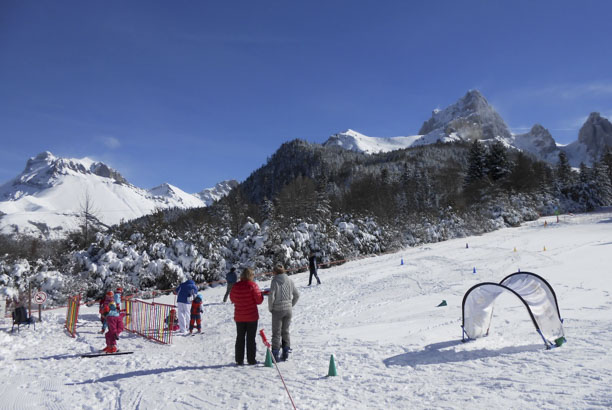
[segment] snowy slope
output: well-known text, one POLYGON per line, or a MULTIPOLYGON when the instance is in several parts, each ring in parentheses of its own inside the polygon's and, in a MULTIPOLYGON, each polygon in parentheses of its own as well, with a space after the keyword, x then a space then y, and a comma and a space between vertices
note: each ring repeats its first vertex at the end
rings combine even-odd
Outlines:
POLYGON ((183 208, 201 207, 205 205, 202 200, 194 195, 187 193, 179 188, 168 183, 163 184, 148 190, 148 193, 154 197, 165 198, 168 204, 171 202, 180 204, 179 206, 183 208))
POLYGON ((387 152, 400 149, 408 148, 421 138, 421 136, 391 137, 370 137, 353 130, 349 129, 348 130, 331 136, 323 145, 326 146, 338 146, 347 150, 370 154, 382 152, 387 152))
MULTIPOLYGON (((87 158, 81 159, 68 159, 56 157, 47 151, 29 159, 24 170, 19 176, 0 186, 0 232, 8 234, 22 233, 49 238, 63 237, 67 232, 78 229, 85 199, 89 197, 93 212, 102 223, 109 225, 143 216, 159 208, 187 208, 207 206, 208 202, 198 196, 187 193, 176 187, 166 183, 147 191, 131 184, 116 171, 102 163, 87 158)), ((217 198, 230 191, 219 189, 217 198)))
MULTIPOLYGON (((612 212, 561 217, 559 225, 552 218, 542 219, 517 228, 507 228, 489 234, 407 249, 399 253, 362 259, 320 271, 322 285, 307 287, 308 273, 292 276, 302 294, 295 308, 291 333, 294 352, 290 361, 279 365, 297 409, 392 409, 537 408, 600 409, 612 407, 612 361, 608 358, 612 345, 612 283, 609 279, 612 216, 612 212), (473 285, 483 281, 497 281, 517 270, 535 272, 548 280, 556 292, 568 342, 560 348, 547 351, 521 302, 506 295, 497 301, 489 337, 461 344, 461 304, 464 293, 473 285), (327 377, 330 354, 335 354, 338 377, 327 377), (449 303, 447 307, 436 307, 443 299, 449 303)), ((133 355, 84 359, 76 355, 104 346, 95 307, 80 310, 77 339, 69 338, 62 329, 65 311, 46 313, 35 331, 26 329, 10 336, 7 322, 0 329, 0 393, 3 408, 174 409, 203 408, 284 409, 292 408, 276 371, 261 365, 237 367, 232 364, 235 334, 232 304, 220 304, 225 290, 222 286, 204 291, 203 336, 176 337, 172 346, 159 345, 125 333, 119 341, 119 349, 136 351, 133 355)), ((264 305, 260 306, 260 327, 270 334, 271 317, 264 305)), ((266 352, 258 339, 258 360, 263 361, 266 352)), ((167 296, 158 300, 173 303, 175 297, 167 296)))

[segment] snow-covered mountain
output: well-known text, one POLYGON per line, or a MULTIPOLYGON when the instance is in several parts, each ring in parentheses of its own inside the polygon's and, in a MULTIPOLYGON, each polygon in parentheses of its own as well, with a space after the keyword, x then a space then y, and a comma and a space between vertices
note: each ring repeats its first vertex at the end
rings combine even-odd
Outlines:
POLYGON ((349 150, 367 153, 386 152, 415 146, 432 144, 438 142, 450 142, 462 140, 469 141, 476 139, 481 140, 503 139, 509 145, 512 134, 502 118, 487 101, 478 90, 472 90, 455 103, 442 110, 437 109, 432 112, 431 118, 424 123, 420 130, 418 135, 386 138, 369 137, 352 130, 333 135, 322 145, 326 146, 335 145, 349 150))
MULTIPOLYGON (((87 203, 90 211, 103 225, 112 225, 121 221, 140 217, 160 208, 189 208, 206 206, 211 203, 198 195, 189 194, 170 184, 163 184, 150 190, 146 190, 130 184, 120 173, 103 163, 94 161, 88 158, 78 159, 59 158, 48 152, 44 152, 29 159, 23 172, 12 180, 0 186, 0 232, 7 234, 25 234, 49 238, 63 237, 69 232, 79 228, 84 207, 87 203)), ((230 191, 226 190, 232 183, 226 181, 214 188, 218 198, 230 191)))
POLYGON ((165 198, 166 203, 181 204, 179 205, 174 205, 183 208, 189 208, 206 206, 206 204, 199 198, 196 195, 187 193, 179 188, 168 183, 164 183, 156 187, 152 188, 147 191, 150 195, 156 198, 165 198))
POLYGON ((434 110, 430 119, 425 122, 419 132, 423 139, 432 142, 458 138, 468 141, 475 140, 488 140, 498 138, 507 139, 512 137, 508 127, 502 118, 478 90, 470 90, 461 98, 457 102, 442 110, 434 110))
POLYGON ((582 161, 589 166, 594 160, 598 160, 605 151, 607 147, 612 147, 612 123, 607 119, 603 117, 597 112, 593 112, 589 116, 579 131, 578 140, 562 148, 567 154, 571 165, 578 166, 582 161))
POLYGON ((383 152, 387 152, 412 146, 422 136, 390 137, 383 138, 379 137, 370 137, 353 130, 349 129, 347 131, 332 135, 323 145, 326 146, 338 146, 348 150, 367 153, 369 154, 383 152))
POLYGON ((559 148, 549 131, 540 124, 535 124, 528 133, 513 135, 510 141, 510 145, 521 150, 532 154, 539 158, 552 163, 556 162, 558 160, 559 148))
POLYGON ((433 144, 439 142, 468 141, 479 140, 485 142, 500 140, 507 146, 518 149, 550 163, 557 163, 559 152, 564 151, 572 165, 577 167, 582 161, 589 166, 602 155, 607 147, 612 147, 612 123, 598 113, 591 113, 579 133, 578 140, 566 146, 558 145, 548 130, 538 123, 529 132, 522 134, 512 134, 503 119, 478 90, 470 90, 455 103, 441 110, 437 109, 432 112, 431 118, 425 121, 418 134, 413 136, 384 138, 369 137, 352 130, 333 135, 322 145, 327 146, 339 146, 349 150, 367 153, 386 152, 413 146, 433 144))
POLYGON ((209 206, 216 201, 229 194, 232 189, 238 186, 238 182, 235 180, 227 180, 221 182, 217 184, 212 188, 207 188, 193 195, 198 198, 205 203, 206 206, 209 206))

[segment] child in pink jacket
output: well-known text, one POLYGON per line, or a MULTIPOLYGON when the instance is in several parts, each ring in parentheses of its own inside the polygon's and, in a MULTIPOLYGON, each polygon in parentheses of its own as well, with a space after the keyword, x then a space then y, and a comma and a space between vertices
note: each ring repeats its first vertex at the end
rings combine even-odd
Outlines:
POLYGON ((119 334, 124 330, 123 322, 123 318, 125 315, 125 313, 119 313, 115 304, 116 303, 109 303, 109 311, 106 317, 106 322, 108 326, 108 330, 105 336, 107 346, 103 350, 104 352, 109 353, 113 353, 117 352, 116 342, 119 338, 119 334))

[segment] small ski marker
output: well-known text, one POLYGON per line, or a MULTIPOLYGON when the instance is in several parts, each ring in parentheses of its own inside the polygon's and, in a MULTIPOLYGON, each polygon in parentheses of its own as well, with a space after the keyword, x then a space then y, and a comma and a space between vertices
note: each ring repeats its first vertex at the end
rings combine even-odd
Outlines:
POLYGON ((83 354, 82 353, 81 357, 88 358, 104 356, 109 356, 120 355, 131 354, 135 352, 131 351, 118 351, 114 353, 108 353, 101 351, 99 352, 95 352, 83 354))

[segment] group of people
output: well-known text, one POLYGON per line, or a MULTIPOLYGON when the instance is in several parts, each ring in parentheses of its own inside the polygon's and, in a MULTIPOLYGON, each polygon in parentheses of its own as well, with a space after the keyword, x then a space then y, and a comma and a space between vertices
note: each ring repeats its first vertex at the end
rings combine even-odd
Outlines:
MULTIPOLYGON (((234 319, 236 324, 235 361, 237 365, 244 365, 245 351, 247 364, 254 365, 258 363, 256 359, 256 340, 259 317, 258 305, 263 303, 265 294, 268 298, 268 308, 272 315, 272 332, 271 351, 276 362, 287 360, 291 351, 290 328, 293 307, 298 302, 299 293, 293 281, 288 276, 281 264, 275 266, 273 271, 274 275, 269 290, 262 291, 254 280, 254 271, 250 268, 244 268, 238 279, 236 269, 232 267, 226 276, 227 288, 222 302, 227 302, 228 297, 234 305, 234 319)), ((201 329, 201 307, 202 299, 197 293, 197 287, 191 279, 176 287, 178 312, 179 330, 182 334, 187 332, 187 314, 191 313, 189 328, 189 334, 193 331, 195 322, 199 333, 201 329)), ((311 253, 309 260, 310 273, 309 286, 315 277, 319 285, 321 282, 317 274, 317 261, 315 253, 311 253)))
POLYGON ((198 288, 193 280, 187 280, 178 286, 174 292, 177 296, 177 314, 178 318, 179 332, 182 334, 192 333, 194 328, 197 328, 198 333, 201 332, 201 313, 203 312, 202 305, 202 296, 198 294, 198 288))
MULTIPOLYGON (((254 281, 254 274, 251 268, 244 268, 238 283, 236 277, 235 270, 233 267, 226 276, 227 288, 223 301, 226 302, 228 294, 235 308, 234 318, 236 323, 237 331, 235 346, 235 360, 237 365, 244 365, 245 344, 247 361, 249 365, 257 364, 256 355, 256 334, 259 316, 257 305, 262 304, 264 294, 254 281)), ((288 276, 282 265, 278 264, 273 270, 274 275, 269 290, 264 293, 268 296, 268 308, 272 315, 272 334, 271 351, 276 362, 287 360, 291 351, 290 328, 293 307, 298 302, 299 293, 293 281, 288 276)), ((317 284, 322 284, 317 274, 318 266, 317 255, 312 251, 309 256, 309 287, 312 283, 313 276, 317 280, 317 284)))
MULTIPOLYGON (((299 293, 293 281, 288 276, 283 266, 279 264, 274 267, 270 290, 262 291, 254 280, 254 271, 247 267, 241 272, 239 281, 234 267, 226 274, 227 289, 222 302, 229 298, 234 305, 234 319, 236 323, 235 361, 237 365, 244 365, 245 350, 248 365, 256 365, 256 338, 259 316, 258 306, 264 301, 264 294, 268 296, 268 308, 272 315, 272 334, 271 351, 276 362, 287 360, 291 351, 290 330, 293 309, 299 298, 299 293)), ((201 332, 202 297, 198 292, 198 288, 193 280, 187 280, 179 285, 174 292, 177 296, 177 315, 179 331, 182 334, 192 333, 194 328, 201 332)), ((106 339, 107 345, 104 351, 108 353, 117 352, 116 341, 123 330, 123 319, 125 315, 120 308, 122 289, 117 287, 116 293, 109 291, 99 305, 102 323, 102 334, 107 328, 106 339)), ((309 287, 314 276, 320 285, 321 283, 317 273, 318 266, 315 253, 309 255, 309 287)))
MULTIPOLYGON (((258 363, 256 359, 256 337, 259 315, 257 306, 263 302, 264 294, 254 280, 254 274, 252 269, 246 267, 240 275, 240 281, 233 285, 229 296, 235 308, 234 319, 236 323, 237 333, 235 345, 235 360, 237 365, 244 365, 245 344, 248 365, 254 365, 258 363)), ((271 350, 275 361, 287 360, 291 351, 290 336, 290 326, 292 315, 292 309, 299 299, 299 293, 294 283, 287 275, 281 264, 274 267, 274 276, 271 282, 270 289, 266 293, 268 297, 268 308, 272 315, 272 337, 271 350)))

